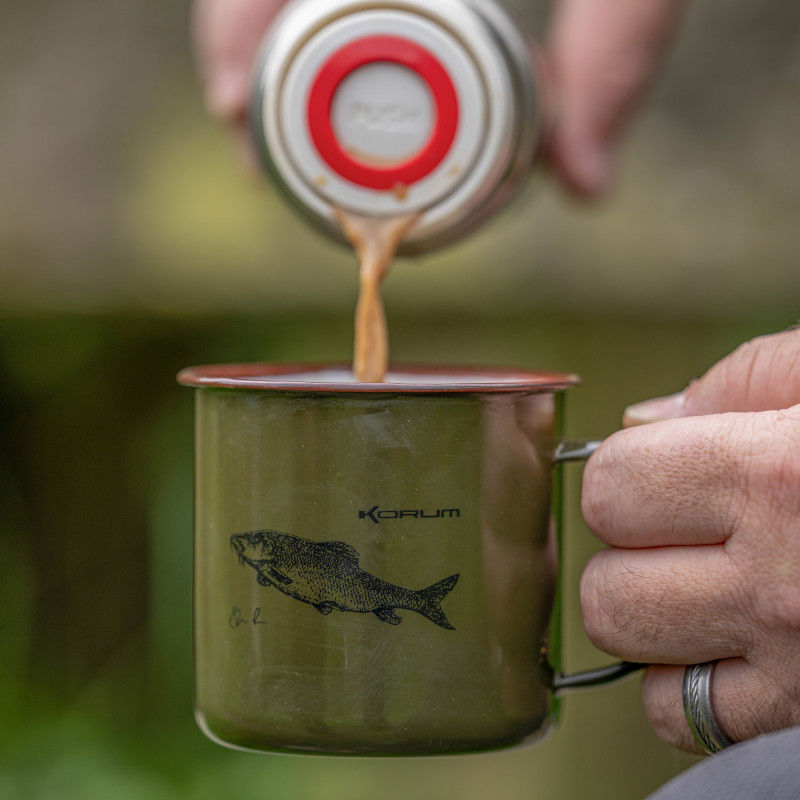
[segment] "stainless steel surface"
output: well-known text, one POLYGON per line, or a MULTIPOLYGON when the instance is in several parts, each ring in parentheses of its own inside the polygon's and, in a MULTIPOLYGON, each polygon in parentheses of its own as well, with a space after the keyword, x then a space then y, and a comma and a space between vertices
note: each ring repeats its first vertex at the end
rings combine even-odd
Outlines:
POLYGON ((686 719, 693 736, 708 754, 719 752, 733 743, 724 733, 716 720, 711 701, 711 681, 716 662, 706 662, 701 664, 690 665, 685 668, 683 683, 683 702, 686 719))
POLYGON ((603 667, 572 674, 558 674, 553 677, 553 688, 555 692, 580 688, 588 688, 601 685, 621 678, 645 668, 647 664, 625 661, 621 661, 603 667))
POLYGON ((308 393, 302 390, 196 389, 195 651, 197 719, 205 733, 217 741, 241 748, 349 754, 422 755, 480 751, 536 740, 554 727, 558 702, 552 695, 552 674, 561 667, 560 638, 551 631, 558 572, 557 520, 553 517, 550 442, 558 434, 560 393, 476 394, 455 390, 439 395, 308 393), (272 562, 274 544, 247 562, 231 543, 255 537, 291 537, 300 572, 281 564, 267 577, 255 571, 272 562), (326 556, 316 567, 299 551, 328 547, 350 559, 344 568, 326 556), (344 586, 355 579, 396 595, 373 598, 344 586), (295 587, 307 586, 309 573, 325 595, 314 604, 295 587), (439 586, 438 605, 415 604, 414 596, 439 586))
POLYGON ((603 440, 580 440, 576 441, 567 441, 559 443, 554 452, 553 459, 555 463, 561 463, 586 460, 602 445, 603 440))
POLYGON ((254 79, 251 112, 253 134, 264 163, 288 198, 311 220, 331 236, 343 239, 334 217, 334 204, 359 213, 382 215, 422 212, 419 220, 400 248, 401 254, 429 250, 465 235, 506 203, 526 177, 535 157, 541 134, 541 112, 529 41, 501 7, 489 0, 437 0, 436 5, 419 0, 392 0, 382 3, 359 0, 297 0, 279 16, 265 42, 254 79), (371 26, 380 32, 399 31, 410 38, 418 35, 447 66, 460 96, 471 100, 463 106, 464 119, 452 147, 453 159, 445 158, 432 174, 410 186, 407 194, 367 189, 348 182, 330 170, 320 169, 300 120, 305 101, 304 84, 313 79, 314 51, 318 46, 332 47, 329 38, 367 35, 371 26), (461 149, 464 159, 456 158, 458 143, 465 137, 470 140, 461 149), (296 65, 305 62, 308 69, 302 72, 296 65))

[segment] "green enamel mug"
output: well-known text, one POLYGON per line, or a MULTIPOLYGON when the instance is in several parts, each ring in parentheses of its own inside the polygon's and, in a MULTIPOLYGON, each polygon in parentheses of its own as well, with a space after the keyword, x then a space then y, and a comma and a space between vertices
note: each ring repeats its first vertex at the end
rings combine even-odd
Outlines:
POLYGON ((562 461, 589 457, 597 443, 561 443, 565 391, 579 382, 574 375, 502 369, 419 367, 395 368, 382 384, 358 384, 344 366, 246 364, 193 367, 180 372, 179 382, 196 390, 194 612, 196 718, 203 733, 220 744, 247 750, 363 755, 441 755, 491 750, 537 740, 555 725, 563 689, 607 682, 641 666, 623 663, 572 676, 561 674, 559 575, 562 461))

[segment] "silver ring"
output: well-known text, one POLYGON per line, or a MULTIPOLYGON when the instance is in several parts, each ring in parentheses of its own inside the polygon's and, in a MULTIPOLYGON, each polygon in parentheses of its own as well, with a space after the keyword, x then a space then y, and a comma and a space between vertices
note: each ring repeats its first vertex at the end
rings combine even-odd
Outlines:
POLYGON ((683 683, 683 702, 686 719, 693 736, 707 754, 712 754, 720 751, 733 743, 722 731, 715 717, 712 707, 710 694, 712 673, 716 662, 706 662, 701 664, 690 665, 685 668, 683 683))

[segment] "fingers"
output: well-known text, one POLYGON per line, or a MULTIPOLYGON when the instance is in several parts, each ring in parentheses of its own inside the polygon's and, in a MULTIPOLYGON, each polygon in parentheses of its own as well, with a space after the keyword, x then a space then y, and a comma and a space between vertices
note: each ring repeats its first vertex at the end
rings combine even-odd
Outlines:
POLYGON ((610 437, 590 459, 584 472, 582 502, 583 515, 590 529, 605 543, 618 547, 650 547, 664 545, 702 545, 723 543, 737 528, 745 509, 748 455, 758 442, 747 441, 753 423, 749 415, 717 415, 683 420, 671 420, 620 432, 610 437))
POLYGON ((594 195, 604 191, 611 178, 611 149, 622 127, 650 79, 667 45, 683 4, 678 0, 561 0, 556 8, 548 49, 549 70, 554 82, 554 93, 558 103, 558 116, 550 149, 550 157, 556 170, 567 185, 580 194, 594 195))
POLYGON ((599 553, 590 560, 581 578, 581 603, 585 628, 590 639, 600 649, 624 660, 670 664, 683 664, 744 655, 750 649, 749 632, 746 616, 746 591, 722 546, 697 548, 662 548, 632 551, 610 550, 599 553))
MULTIPOLYGON (((800 681, 798 674, 800 615, 800 544, 797 521, 800 517, 800 408, 799 404, 786 410, 720 414, 659 422, 614 434, 589 461, 585 472, 584 509, 590 527, 614 547, 590 560, 581 582, 581 601, 587 633, 599 648, 627 660, 679 665, 724 659, 714 674, 715 705, 724 731, 735 740, 800 723, 800 681)), ((681 692, 682 666, 654 668, 646 680, 645 700, 653 726, 666 741, 688 749, 692 744, 682 714, 681 692)))
POLYGON ((198 66, 204 87, 207 106, 211 114, 226 122, 240 125, 246 118, 252 70, 260 43, 272 19, 285 0, 196 0, 193 11, 194 40, 198 66))
POLYGON ((653 422, 613 435, 589 461, 585 474, 583 508, 590 527, 605 541, 617 547, 591 560, 582 581, 582 602, 587 632, 601 649, 630 660, 656 662, 645 678, 643 696, 649 718, 658 735, 674 745, 697 752, 682 710, 683 665, 722 659, 713 673, 711 698, 720 727, 735 741, 800 723, 800 680, 798 674, 800 615, 798 520, 800 516, 800 330, 750 341, 718 364, 683 393, 628 409, 627 423, 653 422))
MULTIPOLYGON (((723 732, 735 743, 756 735, 769 732, 798 724, 798 705, 788 702, 784 692, 776 682, 758 668, 745 660, 737 658, 721 661, 715 665, 711 683, 711 702, 715 717, 723 732)), ((648 668, 642 683, 642 698, 649 721, 658 735, 667 742, 686 751, 698 753, 703 752, 690 732, 685 716, 682 698, 682 685, 685 666, 654 665, 648 668)))
POLYGON ((628 407, 623 423, 628 426, 646 423, 661 419, 734 411, 755 411, 785 409, 800 402, 800 330, 793 330, 757 338, 744 344, 714 366, 701 378, 690 385, 685 391, 666 398, 658 398, 628 407))

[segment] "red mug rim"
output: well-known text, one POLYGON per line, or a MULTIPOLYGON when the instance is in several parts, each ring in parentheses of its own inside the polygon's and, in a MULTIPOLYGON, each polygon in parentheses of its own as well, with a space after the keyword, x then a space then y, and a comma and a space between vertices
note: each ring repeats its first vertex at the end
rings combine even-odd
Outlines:
POLYGON ((351 365, 340 363, 290 363, 286 364, 264 363, 234 363, 186 367, 178 374, 177 381, 182 385, 195 388, 213 388, 330 394, 345 393, 402 394, 428 394, 537 392, 541 393, 563 390, 579 384, 581 379, 575 374, 547 371, 537 371, 520 368, 453 365, 434 365, 398 364, 391 367, 385 383, 366 383, 343 379, 321 379, 325 373, 350 373, 351 365), (314 373, 320 374, 320 379, 314 380, 314 373))

